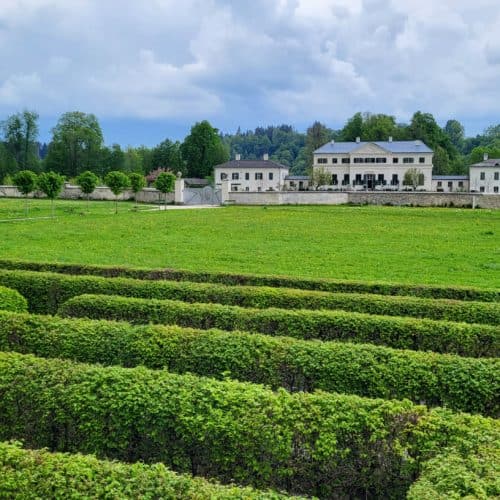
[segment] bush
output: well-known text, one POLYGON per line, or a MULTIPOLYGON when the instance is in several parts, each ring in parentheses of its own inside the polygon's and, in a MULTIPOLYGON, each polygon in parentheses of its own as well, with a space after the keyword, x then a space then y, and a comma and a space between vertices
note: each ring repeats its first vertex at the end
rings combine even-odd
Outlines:
POLYGON ((161 464, 147 465, 141 463, 127 464, 111 461, 99 460, 91 455, 52 453, 46 450, 24 450, 19 443, 2 443, 0 445, 0 498, 18 499, 39 498, 98 498, 131 499, 144 498, 193 499, 209 498, 226 499, 277 499, 286 497, 277 493, 266 493, 234 486, 222 486, 202 479, 174 473, 161 464))
POLYGON ((335 342, 303 341, 284 337, 274 338, 262 335, 237 332, 230 333, 216 330, 203 331, 170 326, 132 326, 127 323, 68 319, 54 317, 0 312, 0 350, 34 354, 38 356, 65 358, 83 362, 130 367, 138 365, 180 373, 190 372, 200 375, 221 378, 229 376, 236 379, 265 384, 277 389, 281 386, 290 391, 313 391, 317 389, 390 399, 408 399, 431 406, 447 406, 455 409, 495 416, 499 416, 498 395, 500 388, 500 360, 463 358, 457 356, 398 350, 377 346, 335 342))
MULTIPOLYGON (((24 439, 28 447, 50 447, 53 451, 91 452, 103 457, 128 461, 163 462, 168 467, 216 478, 224 482, 235 481, 261 488, 272 488, 328 498, 349 497, 402 498, 425 462, 449 447, 464 458, 476 453, 479 447, 499 439, 499 423, 494 420, 441 410, 430 411, 407 401, 388 401, 321 393, 292 395, 284 391, 274 392, 255 385, 229 381, 222 382, 186 375, 182 376, 140 368, 126 369, 117 367, 105 368, 0 352, 0 439, 24 439)), ((487 467, 498 467, 497 459, 487 467)))
POLYGON ((229 285, 241 285, 282 287, 331 292, 362 293, 371 293, 385 295, 406 295, 422 297, 493 302, 500 302, 500 291, 495 289, 484 289, 471 287, 383 283, 343 280, 312 279, 276 276, 247 275, 213 272, 203 272, 168 269, 141 269, 125 267, 116 267, 88 265, 28 262, 4 259, 0 261, 0 268, 39 271, 48 271, 68 274, 89 275, 95 275, 107 277, 125 277, 149 280, 166 280, 219 283, 229 285))
POLYGON ((397 296, 393 297, 368 294, 319 292, 293 289, 247 286, 229 286, 214 284, 167 281, 150 281, 122 278, 110 279, 92 276, 69 276, 53 273, 0 270, 0 282, 19 290, 27 297, 32 311, 43 313, 54 313, 61 303, 72 297, 87 293, 109 294, 133 297, 180 300, 187 302, 204 302, 260 308, 274 307, 288 309, 336 309, 382 315, 423 317, 475 323, 500 324, 500 304, 493 303, 430 299, 397 296))
POLYGON ((238 330, 306 339, 341 340, 378 344, 396 348, 452 353, 472 357, 497 357, 500 351, 499 329, 492 326, 384 316, 379 316, 339 311, 319 311, 271 309, 262 310, 212 304, 188 304, 176 301, 130 298, 100 295, 83 295, 69 300, 60 307, 59 312, 62 316, 85 317, 97 319, 123 320, 140 324, 154 323, 169 324, 205 329, 214 328, 231 331, 238 330))
POLYGON ((26 299, 17 291, 0 285, 0 310, 4 310, 18 312, 22 312, 27 311, 28 305, 26 299))

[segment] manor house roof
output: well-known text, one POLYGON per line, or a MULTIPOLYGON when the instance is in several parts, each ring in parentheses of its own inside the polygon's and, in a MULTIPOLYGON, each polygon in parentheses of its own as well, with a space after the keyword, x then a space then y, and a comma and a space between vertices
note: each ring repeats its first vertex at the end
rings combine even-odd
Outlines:
POLYGON ((270 160, 263 160, 231 160, 222 164, 217 165, 213 168, 243 169, 254 169, 252 168, 261 169, 271 169, 269 168, 277 169, 275 168, 284 169, 289 169, 289 167, 274 161, 270 160))
POLYGON ((323 154, 327 153, 332 154, 348 154, 367 144, 374 144, 387 151, 393 153, 412 153, 416 154, 421 153, 432 153, 433 151, 423 142, 419 140, 414 140, 412 141, 361 141, 343 142, 331 141, 314 151, 314 154, 323 154))

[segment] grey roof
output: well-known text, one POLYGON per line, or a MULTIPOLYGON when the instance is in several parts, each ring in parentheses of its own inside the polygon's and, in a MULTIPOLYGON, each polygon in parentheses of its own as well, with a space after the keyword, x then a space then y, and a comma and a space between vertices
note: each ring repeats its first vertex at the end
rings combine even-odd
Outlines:
POLYGON ((285 180, 295 180, 302 181, 311 179, 308 177, 310 176, 292 175, 287 175, 286 177, 285 175, 285 180))
POLYGON ((351 142, 330 142, 322 146, 313 152, 316 154, 323 154, 327 153, 348 154, 353 152, 362 146, 368 144, 374 144, 392 153, 431 153, 433 152, 426 144, 419 140, 414 141, 371 141, 351 142))
POLYGON ((184 178, 184 182, 188 185, 208 185, 209 183, 210 182, 206 179, 198 178, 184 178))
POLYGON ((470 165, 472 167, 493 167, 500 166, 500 159, 487 159, 489 160, 484 160, 478 163, 470 165))
POLYGON ((286 166, 271 160, 231 160, 229 161, 215 166, 214 168, 237 168, 241 169, 254 168, 262 169, 277 168, 284 169, 288 170, 290 168, 286 166))
POLYGON ((469 180, 469 176, 467 175, 433 175, 431 180, 469 180))

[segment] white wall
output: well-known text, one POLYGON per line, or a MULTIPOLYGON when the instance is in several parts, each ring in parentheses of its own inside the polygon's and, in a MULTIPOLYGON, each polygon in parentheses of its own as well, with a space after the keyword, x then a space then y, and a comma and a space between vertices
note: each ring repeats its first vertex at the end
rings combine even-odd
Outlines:
POLYGON ((229 181, 230 190, 245 191, 266 191, 270 189, 277 191, 283 189, 286 174, 288 176, 288 169, 278 168, 272 168, 268 167, 260 169, 256 168, 249 168, 245 169, 244 164, 243 166, 232 168, 227 167, 223 168, 214 168, 215 185, 219 188, 222 182, 221 174, 226 174, 229 181), (255 173, 261 173, 263 178, 260 180, 255 179, 255 173), (240 179, 232 180, 233 174, 237 174, 240 179), (269 173, 272 173, 273 179, 269 180, 269 173), (247 173, 249 177, 248 181, 246 178, 247 173))
POLYGON ((496 167, 489 167, 470 167, 469 171, 470 185, 471 191, 479 192, 483 192, 487 194, 500 194, 500 166, 496 167), (484 179, 481 179, 481 173, 484 173, 484 179))

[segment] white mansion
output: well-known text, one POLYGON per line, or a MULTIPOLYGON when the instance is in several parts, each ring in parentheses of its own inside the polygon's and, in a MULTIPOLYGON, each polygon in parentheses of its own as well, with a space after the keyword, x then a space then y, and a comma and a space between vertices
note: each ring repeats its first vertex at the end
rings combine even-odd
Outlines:
POLYGON ((409 169, 416 169, 420 178, 418 189, 430 191, 431 189, 433 151, 420 140, 410 141, 393 141, 390 136, 388 141, 373 141, 365 142, 357 138, 355 142, 340 142, 332 141, 315 150, 313 156, 313 171, 320 171, 331 176, 330 184, 335 189, 352 189, 356 190, 369 189, 389 189, 396 190, 403 189, 403 182, 405 174, 409 169))

